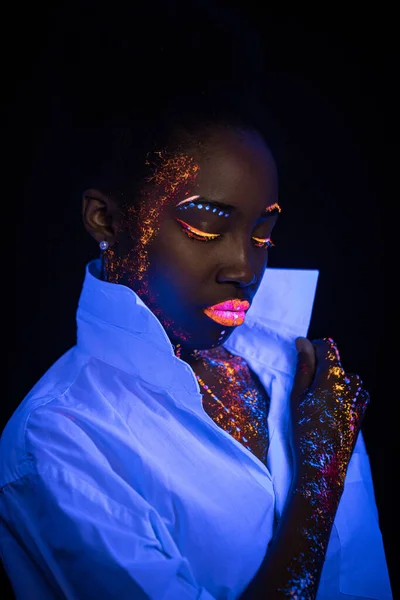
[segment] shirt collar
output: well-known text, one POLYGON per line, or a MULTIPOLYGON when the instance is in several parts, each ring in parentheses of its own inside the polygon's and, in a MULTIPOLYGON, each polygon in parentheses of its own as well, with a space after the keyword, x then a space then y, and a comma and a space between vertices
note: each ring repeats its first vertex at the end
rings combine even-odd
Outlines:
POLYGON ((231 352, 268 366, 285 373, 292 374, 297 360, 297 353, 294 342, 295 338, 301 336, 307 336, 312 312, 319 272, 315 270, 302 270, 267 268, 243 325, 236 328, 224 345, 231 352))
MULTIPOLYGON (((173 347, 161 323, 135 292, 126 286, 105 282, 99 279, 100 261, 96 259, 88 264, 77 311, 78 345, 96 358, 157 385, 162 385, 167 389, 182 385, 191 393, 197 393, 199 389, 191 368, 184 362, 176 358, 173 347)), ((267 268, 244 324, 236 328, 224 346, 235 354, 243 356, 252 356, 265 363, 287 372, 291 369, 295 352, 293 341, 296 336, 307 336, 318 277, 318 271, 267 268)))

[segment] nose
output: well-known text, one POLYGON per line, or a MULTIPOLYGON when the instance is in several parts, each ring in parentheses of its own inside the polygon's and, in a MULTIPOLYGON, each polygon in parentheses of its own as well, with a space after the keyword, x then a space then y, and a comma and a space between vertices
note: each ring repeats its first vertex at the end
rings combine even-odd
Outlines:
POLYGON ((231 252, 228 260, 220 268, 217 275, 217 281, 220 283, 233 283, 239 287, 247 287, 256 283, 258 278, 248 252, 245 249, 241 250, 236 247, 235 251, 231 252))

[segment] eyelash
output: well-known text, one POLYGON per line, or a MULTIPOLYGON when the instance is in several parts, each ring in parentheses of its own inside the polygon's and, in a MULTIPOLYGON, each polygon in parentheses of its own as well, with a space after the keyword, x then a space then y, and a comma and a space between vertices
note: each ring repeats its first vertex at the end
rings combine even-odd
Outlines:
MULTIPOLYGON (((180 224, 184 233, 190 238, 196 240, 203 242, 208 242, 213 241, 221 236, 221 234, 207 234, 200 231, 190 226, 187 223, 177 218, 176 219, 180 224)), ((258 238, 254 237, 252 238, 255 242, 255 246, 258 248, 269 248, 275 245, 273 241, 269 238, 258 238)))
POLYGON ((272 238, 259 238, 253 237, 252 239, 256 242, 255 245, 256 247, 261 248, 270 248, 275 246, 274 242, 270 239, 272 238))

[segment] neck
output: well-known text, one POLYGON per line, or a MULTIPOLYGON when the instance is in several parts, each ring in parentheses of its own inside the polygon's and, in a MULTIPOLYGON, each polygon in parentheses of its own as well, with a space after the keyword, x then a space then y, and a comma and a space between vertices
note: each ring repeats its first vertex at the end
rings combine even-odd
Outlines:
POLYGON ((229 352, 222 346, 216 346, 213 348, 199 350, 183 346, 179 343, 177 343, 174 351, 177 357, 191 365, 196 363, 209 357, 217 354, 222 355, 227 358, 231 356, 229 352))

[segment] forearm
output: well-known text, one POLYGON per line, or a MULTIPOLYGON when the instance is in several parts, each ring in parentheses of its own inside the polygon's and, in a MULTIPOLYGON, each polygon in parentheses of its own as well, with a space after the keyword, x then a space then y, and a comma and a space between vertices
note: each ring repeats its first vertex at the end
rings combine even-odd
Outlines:
MULTIPOLYGON (((315 494, 315 489, 310 489, 301 480, 293 485, 276 531, 267 551, 260 569, 241 597, 241 600, 282 600, 288 598, 297 598, 301 600, 311 600, 316 597, 321 573, 336 511, 340 498, 341 493, 338 489, 333 492, 315 494)), ((322 479, 317 483, 324 491, 325 483, 322 479)))

